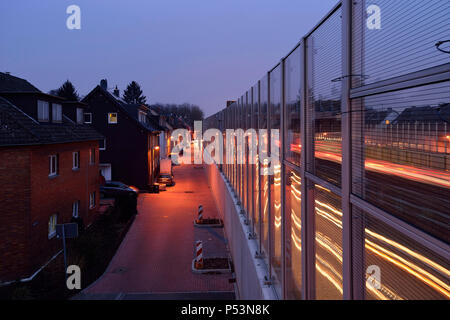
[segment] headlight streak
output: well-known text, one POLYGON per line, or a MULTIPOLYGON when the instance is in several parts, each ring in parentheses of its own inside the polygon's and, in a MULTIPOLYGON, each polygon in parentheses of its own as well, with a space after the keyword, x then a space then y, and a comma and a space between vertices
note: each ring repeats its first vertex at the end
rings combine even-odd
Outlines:
POLYGON ((295 213, 292 208, 291 211, 291 217, 295 225, 298 229, 299 230, 301 230, 301 220, 297 217, 296 217, 295 213))
POLYGON ((318 232, 316 236, 316 242, 322 247, 336 257, 337 260, 341 263, 343 262, 342 253, 342 248, 338 246, 322 234, 318 232))
MULTIPOLYGON (((398 176, 407 179, 427 184, 436 185, 442 187, 450 188, 450 175, 444 172, 435 171, 428 169, 420 169, 415 167, 395 164, 387 161, 383 161, 367 159, 365 162, 365 168, 370 171, 378 172, 398 176)), ((318 158, 335 162, 340 163, 342 162, 342 157, 338 154, 328 152, 316 151, 314 155, 318 158)))
POLYGON ((450 270, 447 269, 438 264, 431 260, 419 254, 400 244, 396 242, 374 232, 368 229, 365 229, 365 232, 371 236, 387 243, 391 245, 413 257, 428 265, 432 268, 444 275, 448 277, 450 277, 450 270))
POLYGON ((274 224, 277 229, 279 229, 281 226, 282 219, 281 216, 279 217, 275 217, 275 219, 274 224))
POLYGON ((339 273, 337 273, 335 269, 329 265, 326 261, 321 258, 320 256, 316 255, 316 259, 319 263, 316 262, 316 270, 321 274, 328 280, 329 280, 331 284, 335 286, 338 291, 343 295, 342 277, 339 273), (321 268, 320 264, 329 269, 332 273, 332 274, 321 268), (336 276, 338 279, 337 281, 335 278, 336 276))
MULTIPOLYGON (((366 248, 373 253, 381 257, 385 260, 404 270, 434 289, 440 292, 447 297, 450 297, 450 287, 440 279, 411 262, 405 259, 391 251, 376 244, 367 239, 366 240, 366 248)), ((437 263, 406 247, 394 241, 380 235, 366 228, 365 230, 366 234, 370 236, 386 243, 392 246, 414 258, 426 264, 435 270, 447 277, 450 275, 450 271, 437 263)), ((321 202, 316 200, 316 204, 331 211, 331 213, 316 207, 317 214, 329 221, 341 229, 342 229, 342 222, 331 214, 333 213, 342 217, 342 213, 334 208, 321 202)), ((338 252, 330 246, 329 242, 323 240, 322 236, 320 236, 315 238, 319 244, 326 249, 341 261, 342 259, 338 252)), ((398 297, 397 294, 389 290, 389 295, 398 297)), ((383 290, 388 290, 385 286, 383 290)))
POLYGON ((379 283, 375 280, 377 284, 381 285, 381 289, 377 289, 372 286, 370 286, 366 281, 366 287, 370 292, 376 296, 381 300, 405 300, 397 294, 392 291, 388 288, 383 285, 379 283))
POLYGON ((413 263, 382 247, 366 239, 366 243, 365 247, 377 255, 399 267, 423 282, 434 289, 440 292, 448 298, 450 298, 450 287, 442 281, 433 275, 419 267, 413 263))
MULTIPOLYGON (((293 232, 291 234, 291 238, 293 241, 295 246, 298 250, 300 252, 302 251, 301 244, 301 239, 296 236, 295 232, 293 232)), ((293 229, 291 230, 293 231, 293 229)))

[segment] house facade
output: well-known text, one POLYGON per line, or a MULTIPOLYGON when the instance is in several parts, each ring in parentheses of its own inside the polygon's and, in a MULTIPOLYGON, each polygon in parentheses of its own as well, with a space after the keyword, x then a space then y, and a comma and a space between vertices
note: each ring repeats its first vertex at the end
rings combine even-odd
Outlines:
POLYGON ((1 187, 0 200, 0 283, 31 278, 43 266, 62 250, 61 241, 56 238, 56 225, 77 221, 87 227, 96 219, 99 203, 99 141, 104 138, 91 127, 74 121, 65 115, 65 108, 74 107, 65 105, 64 100, 41 92, 30 85, 24 80, 0 73, 0 183, 1 187), (7 85, 13 82, 20 83, 12 88, 7 85))
POLYGON ((93 89, 83 100, 88 106, 84 113, 86 122, 90 124, 106 138, 100 144, 100 169, 107 180, 119 181, 137 187, 142 190, 146 190, 155 183, 159 170, 159 157, 160 150, 159 141, 160 127, 151 121, 148 115, 149 111, 145 105, 133 105, 125 103, 120 97, 117 89, 112 93, 108 91, 106 81, 102 80, 102 84, 93 89))

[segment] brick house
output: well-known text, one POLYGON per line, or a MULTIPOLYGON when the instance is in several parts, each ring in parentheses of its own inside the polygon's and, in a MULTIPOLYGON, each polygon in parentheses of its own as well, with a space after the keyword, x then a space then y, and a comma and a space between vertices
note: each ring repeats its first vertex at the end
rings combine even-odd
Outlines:
POLYGON ((128 104, 120 98, 119 91, 117 87, 112 93, 108 91, 106 80, 102 80, 101 85, 96 86, 82 101, 89 106, 85 111, 85 121, 90 124, 106 138, 100 147, 100 164, 102 173, 107 180, 120 181, 129 185, 135 186, 142 190, 146 190, 155 182, 159 172, 160 156, 159 134, 164 130, 160 125, 151 119, 148 106, 136 104, 128 104))
POLYGON ((82 109, 85 105, 76 103, 66 104, 63 99, 42 93, 23 79, 0 73, 0 265, 0 283, 32 277, 39 269, 61 251, 61 241, 55 237, 55 225, 82 219, 84 226, 89 226, 95 218, 99 204, 99 141, 104 137, 91 127, 73 120, 65 115, 65 109, 82 109))

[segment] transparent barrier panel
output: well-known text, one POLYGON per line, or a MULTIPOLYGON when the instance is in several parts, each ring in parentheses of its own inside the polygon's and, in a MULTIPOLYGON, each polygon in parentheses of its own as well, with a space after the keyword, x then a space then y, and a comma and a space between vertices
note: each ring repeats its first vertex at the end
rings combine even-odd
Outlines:
POLYGON ((286 268, 286 299, 297 300, 301 299, 302 285, 302 262, 301 255, 302 251, 301 232, 302 225, 301 216, 301 182, 300 173, 290 169, 286 168, 285 191, 285 199, 284 203, 285 209, 285 246, 286 268))
POLYGON ((342 219, 341 198, 326 188, 316 185, 314 190, 315 204, 315 240, 316 256, 316 299, 323 300, 339 300, 343 298, 343 276, 342 269, 343 265, 342 238, 342 219))
POLYGON ((355 100, 353 104, 352 120, 353 148, 353 193, 405 221, 446 242, 450 241, 449 223, 450 217, 450 128, 450 82, 441 83, 372 96, 355 100))

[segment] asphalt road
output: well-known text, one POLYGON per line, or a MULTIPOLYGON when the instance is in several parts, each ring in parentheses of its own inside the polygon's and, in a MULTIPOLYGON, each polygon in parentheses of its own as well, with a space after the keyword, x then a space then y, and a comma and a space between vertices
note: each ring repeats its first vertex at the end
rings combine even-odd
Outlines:
POLYGON ((192 273, 191 266, 194 255, 194 244, 196 240, 203 240, 204 256, 228 257, 227 243, 222 229, 195 229, 193 223, 199 204, 204 206, 204 217, 217 217, 218 213, 214 199, 208 185, 205 170, 202 166, 184 165, 174 168, 176 185, 165 192, 158 194, 140 194, 138 201, 138 209, 139 213, 104 275, 88 288, 83 291, 79 298, 88 299, 229 299, 234 297, 234 286, 229 283, 230 274, 218 275, 200 275, 192 273))

